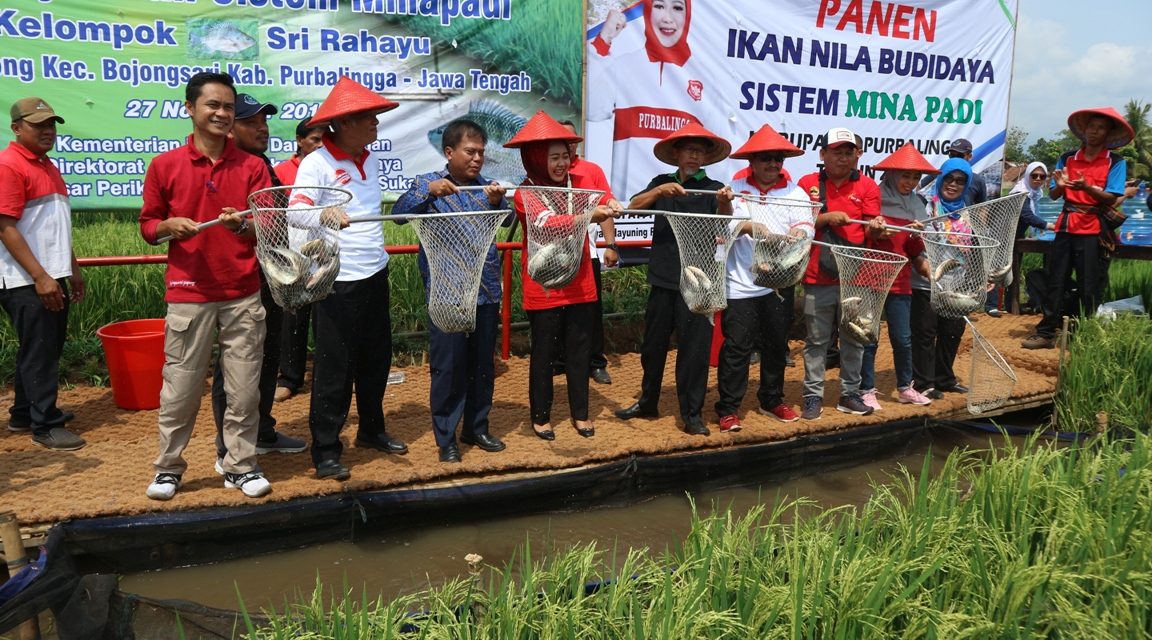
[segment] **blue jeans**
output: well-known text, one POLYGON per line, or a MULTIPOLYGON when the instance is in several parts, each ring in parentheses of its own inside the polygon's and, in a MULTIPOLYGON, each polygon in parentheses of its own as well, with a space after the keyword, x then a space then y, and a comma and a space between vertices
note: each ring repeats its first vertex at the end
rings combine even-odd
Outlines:
MULTIPOLYGON (((885 300, 885 314, 888 330, 888 335, 892 348, 898 389, 904 388, 912 384, 913 375, 912 366, 911 303, 912 298, 911 294, 894 294, 890 293, 885 300)), ((875 388, 875 356, 878 345, 869 345, 864 348, 861 371, 861 389, 866 391, 875 388)))

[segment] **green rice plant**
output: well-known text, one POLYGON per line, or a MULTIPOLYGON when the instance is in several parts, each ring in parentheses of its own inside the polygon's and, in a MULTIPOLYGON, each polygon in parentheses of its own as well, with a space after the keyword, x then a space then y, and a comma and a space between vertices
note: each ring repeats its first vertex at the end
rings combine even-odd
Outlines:
POLYGON ((1152 392, 1152 323, 1147 316, 1122 316, 1111 322, 1094 319, 1083 319, 1070 340, 1068 354, 1061 366, 1058 389, 1055 399, 1055 419, 1060 428, 1067 431, 1092 431, 1096 426, 1098 412, 1106 412, 1111 426, 1123 429, 1148 431, 1152 392))
POLYGON ((659 554, 634 548, 617 564, 592 544, 553 552, 534 562, 527 544, 506 566, 487 568, 487 580, 462 579, 387 603, 349 600, 325 606, 314 597, 298 606, 305 612, 274 619, 268 630, 250 630, 249 638, 313 637, 368 638, 397 633, 404 622, 414 623, 413 637, 428 638, 1026 638, 1145 638, 1152 629, 1147 603, 1152 594, 1152 436, 1138 433, 1131 441, 1103 440, 1088 448, 1062 448, 1031 440, 1024 448, 1006 444, 990 452, 955 451, 933 475, 928 458, 918 473, 907 470, 875 488, 873 498, 861 508, 814 509, 807 500, 780 501, 738 517, 719 507, 706 517, 693 510, 691 530, 682 543, 659 554), (345 620, 365 610, 376 625, 371 635, 333 635, 331 620, 345 620), (415 619, 402 616, 414 606, 422 612, 415 619), (585 596, 585 582, 603 580, 585 596))

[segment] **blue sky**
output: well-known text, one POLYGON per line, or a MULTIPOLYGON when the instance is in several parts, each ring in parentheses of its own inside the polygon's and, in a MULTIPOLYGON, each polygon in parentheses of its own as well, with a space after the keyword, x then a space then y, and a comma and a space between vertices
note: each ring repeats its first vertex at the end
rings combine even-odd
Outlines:
POLYGON ((1049 138, 1065 127, 1068 114, 1083 107, 1112 106, 1121 111, 1130 99, 1152 102, 1152 50, 1152 3, 1142 0, 1020 0, 1009 123, 1028 131, 1030 142, 1039 137, 1049 138))

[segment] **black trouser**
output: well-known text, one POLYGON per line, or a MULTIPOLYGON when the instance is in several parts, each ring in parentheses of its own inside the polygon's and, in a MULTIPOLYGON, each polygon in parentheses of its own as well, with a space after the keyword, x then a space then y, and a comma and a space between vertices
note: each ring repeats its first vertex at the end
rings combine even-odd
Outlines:
POLYGON ((299 391, 303 386, 306 366, 308 338, 312 317, 312 305, 308 304, 292 312, 283 312, 283 325, 280 349, 280 372, 277 382, 277 386, 286 387, 294 393, 299 391))
POLYGON ((354 389, 359 417, 358 437, 371 437, 385 432, 385 422, 382 404, 392 361, 392 347, 388 271, 388 267, 369 277, 355 281, 336 281, 330 295, 314 304, 315 328, 315 348, 309 422, 312 440, 311 451, 314 464, 326 460, 339 460, 342 450, 339 436, 348 416, 354 389))
POLYGON ((966 324, 964 318, 948 318, 937 315, 933 310, 930 303, 930 294, 927 290, 913 289, 911 314, 912 340, 913 386, 922 392, 930 388, 950 387, 958 383, 953 370, 953 365, 966 324))
POLYGON ((59 362, 66 337, 67 322, 70 305, 67 278, 56 279, 63 291, 64 303, 62 311, 48 311, 32 285, 0 290, 0 304, 11 319, 19 342, 14 378, 14 400, 9 412, 14 422, 30 424, 34 434, 47 435, 51 428, 64 425, 64 414, 57 406, 59 379, 59 362))
MULTIPOLYGON (((595 315, 589 336, 590 370, 606 368, 608 363, 605 355, 604 346, 603 312, 602 299, 602 278, 599 259, 594 257, 592 261, 592 267, 596 288, 597 298, 594 303, 595 309, 595 315)), ((555 367, 564 368, 565 354, 564 344, 565 340, 563 327, 560 327, 556 340, 556 356, 555 367)))
MULTIPOLYGON (((263 358, 258 386, 260 395, 258 407, 259 415, 258 441, 269 442, 274 441, 276 437, 275 426, 277 422, 272 415, 272 408, 279 366, 279 354, 280 328, 282 324, 283 310, 274 300, 267 284, 262 275, 261 280, 261 301, 266 313, 265 319, 266 333, 263 349, 263 358)), ((214 373, 211 394, 212 407, 216 428, 216 442, 217 456, 223 458, 227 452, 223 440, 223 419, 227 404, 227 399, 224 389, 224 378, 222 370, 217 361, 214 373)))
POLYGON ((712 327, 705 316, 690 311, 678 290, 651 286, 645 316, 645 331, 641 347, 641 360, 643 371, 641 396, 638 402, 644 411, 656 411, 660 396, 663 376, 671 334, 675 329, 678 339, 678 348, 675 367, 676 386, 681 416, 699 416, 702 411, 707 385, 712 327))
POLYGON ((531 333, 531 343, 529 393, 531 419, 535 425, 550 424, 553 399, 552 364, 555 360, 556 335, 562 330, 564 337, 565 367, 570 415, 574 420, 583 421, 588 419, 589 353, 591 327, 595 310, 594 303, 589 302, 536 311, 527 311, 531 333))
POLYGON ((1062 324, 1062 317, 1069 311, 1065 303, 1065 292, 1071 283, 1074 270, 1079 293, 1080 315, 1092 315, 1100 303, 1102 292, 1101 264, 1098 235, 1076 235, 1058 231, 1050 249, 1048 266, 1049 274, 1046 312, 1035 330, 1037 334, 1052 339, 1062 324))
POLYGON ((429 361, 431 380, 429 400, 435 437, 438 447, 444 447, 456 442, 456 428, 463 418, 462 433, 472 436, 487 434, 489 429, 488 417, 491 410, 495 377, 493 357, 498 329, 500 304, 486 304, 477 306, 475 330, 470 333, 445 333, 429 320, 429 361))
POLYGON ((729 299, 722 318, 724 342, 720 352, 717 376, 719 398, 715 406, 717 413, 721 417, 737 413, 747 389, 750 357, 754 348, 761 351, 759 388, 757 396, 761 408, 770 409, 782 403, 785 361, 788 350, 789 319, 792 314, 787 309, 788 301, 773 292, 759 297, 744 299, 729 299))

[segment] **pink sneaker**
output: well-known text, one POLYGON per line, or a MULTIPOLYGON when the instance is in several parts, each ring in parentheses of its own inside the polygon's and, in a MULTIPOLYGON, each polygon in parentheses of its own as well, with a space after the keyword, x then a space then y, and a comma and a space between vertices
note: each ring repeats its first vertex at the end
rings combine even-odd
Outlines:
POLYGON ((739 416, 735 414, 723 416, 719 418, 720 430, 723 433, 739 432, 742 428, 741 422, 739 416))
POLYGON ((911 385, 899 391, 898 399, 900 403, 911 404, 922 406, 931 404, 931 399, 918 391, 911 385))
POLYGON ((872 389, 867 391, 861 392, 860 397, 863 403, 874 411, 881 411, 882 407, 877 398, 877 389, 872 389))
POLYGON ((756 411, 762 415, 772 416, 781 422, 788 423, 793 422, 798 420, 800 416, 788 405, 784 403, 780 403, 770 409, 760 408, 756 411))

